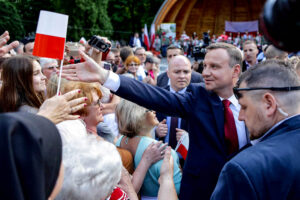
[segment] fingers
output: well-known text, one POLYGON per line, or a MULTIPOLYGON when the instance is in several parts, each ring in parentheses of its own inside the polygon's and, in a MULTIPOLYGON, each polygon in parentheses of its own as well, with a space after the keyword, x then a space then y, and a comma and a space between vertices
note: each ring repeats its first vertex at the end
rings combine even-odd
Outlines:
POLYGON ((79 89, 75 89, 77 90, 73 90, 63 95, 64 98, 68 101, 69 101, 77 94, 81 92, 81 90, 79 89))
POLYGON ((69 115, 65 118, 63 119, 65 120, 75 120, 80 118, 80 115, 69 115))
POLYGON ((0 40, 1 39, 9 35, 9 33, 10 32, 6 31, 0 36, 0 40))
POLYGON ((76 65, 78 64, 71 64, 67 65, 64 65, 63 67, 63 71, 67 73, 72 73, 70 72, 74 73, 75 68, 76 70, 76 65))
POLYGON ((166 119, 165 119, 160 122, 160 123, 165 124, 166 124, 166 119))
POLYGON ((83 52, 84 51, 79 50, 79 53, 82 58, 86 61, 91 59, 88 55, 83 52))
POLYGON ((8 36, 4 36, 6 37, 0 38, 0 47, 4 46, 8 41, 10 37, 8 36))
POLYGON ((87 104, 83 103, 76 106, 74 106, 71 108, 71 112, 74 113, 75 113, 80 110, 84 108, 86 105, 87 104))

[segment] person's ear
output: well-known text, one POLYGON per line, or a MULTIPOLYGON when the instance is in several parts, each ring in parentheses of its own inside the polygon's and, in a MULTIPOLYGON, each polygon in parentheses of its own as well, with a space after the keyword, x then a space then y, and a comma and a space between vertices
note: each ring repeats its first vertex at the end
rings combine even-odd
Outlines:
POLYGON ((266 116, 270 117, 271 116, 275 114, 277 109, 277 102, 274 96, 270 93, 265 93, 262 98, 262 100, 264 111, 262 112, 265 112, 266 116))
POLYGON ((238 78, 241 72, 241 66, 238 64, 237 64, 231 68, 233 68, 233 78, 238 78))

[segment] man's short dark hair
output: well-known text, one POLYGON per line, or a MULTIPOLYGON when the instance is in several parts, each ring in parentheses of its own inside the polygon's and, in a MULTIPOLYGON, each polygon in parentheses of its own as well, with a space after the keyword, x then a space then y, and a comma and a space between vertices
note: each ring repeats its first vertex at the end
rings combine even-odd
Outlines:
POLYGON ((135 55, 138 53, 136 52, 143 49, 144 50, 146 49, 143 47, 137 47, 134 52, 135 55))
POLYGON ((300 86, 300 82, 294 67, 288 62, 275 59, 270 59, 272 60, 267 60, 260 63, 250 68, 240 76, 239 80, 237 83, 238 87, 242 82, 246 83, 248 87, 283 87, 296 86, 300 86))
POLYGON ((176 49, 180 50, 180 55, 184 55, 184 51, 183 50, 180 46, 170 45, 167 49, 167 53, 169 49, 170 50, 174 50, 176 49))
MULTIPOLYGON (((285 87, 300 86, 300 81, 298 76, 293 66, 288 62, 283 61, 274 59, 275 60, 267 60, 260 63, 250 68, 240 76, 240 78, 237 83, 237 87, 240 87, 240 84, 244 82, 247 86, 247 88, 260 87, 267 87, 265 88, 274 87, 285 87)), ((250 97, 253 99, 259 99, 263 93, 267 91, 272 93, 277 98, 288 113, 293 113, 300 103, 299 99, 300 99, 300 90, 290 91, 254 90, 250 97)))
POLYGON ((222 49, 226 50, 230 59, 229 63, 230 67, 232 67, 238 64, 239 65, 241 66, 242 64, 242 52, 236 47, 230 44, 219 42, 221 43, 214 43, 210 45, 206 48, 206 51, 209 51, 217 49, 222 49))
POLYGON ((257 48, 257 44, 255 40, 249 39, 247 41, 246 39, 243 43, 243 46, 247 44, 254 44, 257 48))
POLYGON ((111 50, 110 51, 116 54, 116 53, 120 53, 120 49, 116 48, 111 48, 111 50))
POLYGON ((126 62, 125 61, 129 55, 133 55, 133 51, 131 47, 126 46, 126 47, 121 48, 120 52, 120 56, 122 60, 122 62, 126 62))

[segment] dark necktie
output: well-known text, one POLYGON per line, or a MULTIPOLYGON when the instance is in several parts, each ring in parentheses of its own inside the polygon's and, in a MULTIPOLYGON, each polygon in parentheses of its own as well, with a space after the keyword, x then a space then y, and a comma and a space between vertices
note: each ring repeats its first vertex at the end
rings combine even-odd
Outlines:
POLYGON ((169 135, 169 147, 170 145, 172 149, 175 149, 177 144, 176 135, 176 129, 178 126, 178 118, 176 117, 171 117, 171 121, 169 135))
POLYGON ((228 100, 223 100, 222 102, 224 106, 224 125, 225 141, 228 153, 229 154, 231 154, 238 151, 239 148, 238 139, 236 127, 233 114, 229 106, 232 103, 228 100))

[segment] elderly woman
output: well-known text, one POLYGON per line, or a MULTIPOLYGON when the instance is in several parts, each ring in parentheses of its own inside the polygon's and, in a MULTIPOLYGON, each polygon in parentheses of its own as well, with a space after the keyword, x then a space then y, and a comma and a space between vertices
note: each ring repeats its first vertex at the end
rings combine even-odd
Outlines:
MULTIPOLYGON (((127 149, 131 152, 134 157, 134 166, 137 167, 141 160, 142 155, 146 148, 155 140, 150 137, 152 129, 159 123, 155 115, 155 112, 146 109, 131 102, 125 100, 121 100, 116 109, 116 114, 120 131, 124 136, 120 137, 116 145, 126 149, 127 149)), ((162 161, 158 161, 149 168, 145 177, 143 183, 141 190, 142 199, 156 199, 158 194, 159 185, 158 181, 160 174, 160 170, 162 161)), ((181 172, 179 166, 179 162, 177 154, 172 150, 172 155, 174 159, 174 174, 173 172, 174 181, 177 193, 179 193, 181 178, 181 172)))
POLYGON ((120 156, 114 145, 105 141, 98 140, 92 135, 86 135, 82 138, 73 137, 70 142, 63 146, 63 159, 65 170, 65 177, 61 191, 56 199, 59 200, 80 200, 84 199, 93 200, 102 200, 111 194, 114 188, 120 180, 122 166, 120 156))
POLYGON ((46 77, 42 73, 40 64, 35 59, 31 57, 20 56, 16 56, 6 59, 2 64, 2 86, 0 92, 0 107, 3 113, 4 112, 25 111, 33 113, 37 113, 39 108, 42 104, 44 100, 44 94, 46 87, 46 77))
POLYGON ((127 76, 129 76, 127 77, 133 78, 137 80, 139 80, 139 77, 137 76, 137 72, 141 63, 138 57, 131 55, 129 56, 128 56, 124 63, 125 69, 128 71, 122 75, 127 76))

